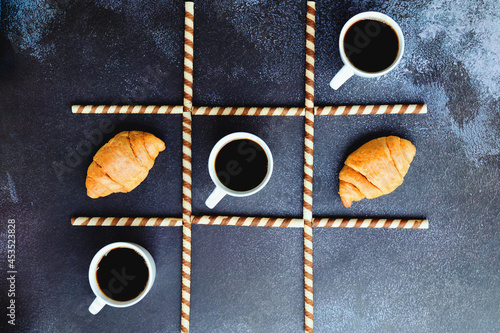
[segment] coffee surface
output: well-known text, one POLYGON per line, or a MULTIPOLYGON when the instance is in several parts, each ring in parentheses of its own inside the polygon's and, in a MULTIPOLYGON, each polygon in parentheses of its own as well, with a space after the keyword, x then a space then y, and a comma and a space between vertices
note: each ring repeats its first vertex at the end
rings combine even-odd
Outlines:
POLYGON ((366 72, 373 73, 383 71, 392 65, 396 59, 399 51, 399 40, 395 31, 388 25, 382 22, 374 20, 360 20, 352 25, 347 31, 344 38, 344 49, 347 57, 354 67, 366 72))
POLYGON ((243 139, 229 142, 220 149, 215 161, 215 170, 218 178, 224 186, 236 191, 248 191, 253 189, 260 185, 267 175, 268 167, 268 158, 263 148, 257 143, 251 140, 243 139))
POLYGON ((115 248, 102 258, 99 263, 96 275, 99 287, 104 294, 115 301, 128 301, 133 299, 140 295, 144 290, 147 284, 149 277, 149 270, 143 257, 133 249, 125 248, 115 248))

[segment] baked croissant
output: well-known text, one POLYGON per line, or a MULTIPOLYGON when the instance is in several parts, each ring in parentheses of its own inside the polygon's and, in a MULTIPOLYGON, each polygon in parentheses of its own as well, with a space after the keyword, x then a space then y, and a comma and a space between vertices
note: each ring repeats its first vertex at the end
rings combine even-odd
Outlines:
POLYGON ((96 198, 106 196, 112 193, 121 192, 129 192, 138 186, 146 177, 154 164, 155 159, 161 151, 165 149, 165 143, 153 135, 149 133, 138 131, 124 131, 119 133, 97 151, 88 169, 86 181, 87 195, 92 198, 96 198))
POLYGON ((349 208, 353 201, 358 201, 364 198, 372 199, 391 192, 401 185, 416 152, 416 148, 410 141, 394 136, 382 137, 369 141, 348 156, 342 169, 339 174, 339 194, 344 207, 349 208))

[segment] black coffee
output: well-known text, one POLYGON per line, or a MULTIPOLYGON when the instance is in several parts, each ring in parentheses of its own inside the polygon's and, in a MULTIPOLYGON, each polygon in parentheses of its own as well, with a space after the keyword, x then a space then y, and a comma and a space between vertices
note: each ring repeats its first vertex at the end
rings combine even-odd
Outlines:
POLYGON ((396 59, 399 51, 399 42, 397 34, 390 26, 382 22, 374 20, 360 20, 352 25, 347 31, 344 38, 344 49, 347 57, 354 67, 362 71, 373 73, 383 71, 392 65, 396 59))
POLYGON ((229 142, 220 149, 215 161, 215 170, 218 178, 224 186, 236 191, 246 191, 251 190, 260 185, 267 175, 268 169, 268 158, 263 148, 257 143, 251 140, 243 139, 229 142))
POLYGON ((102 258, 98 265, 96 276, 99 287, 104 294, 115 301, 128 301, 133 299, 140 295, 144 290, 149 278, 149 270, 143 257, 133 249, 125 248, 114 248, 107 255, 102 258))

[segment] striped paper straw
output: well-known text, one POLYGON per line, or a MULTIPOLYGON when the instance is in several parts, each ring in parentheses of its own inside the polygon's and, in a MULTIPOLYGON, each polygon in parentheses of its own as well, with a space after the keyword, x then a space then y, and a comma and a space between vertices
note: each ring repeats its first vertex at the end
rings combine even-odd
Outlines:
POLYGON ((350 228, 379 228, 402 229, 428 229, 429 224, 427 219, 379 219, 347 218, 315 218, 313 221, 313 226, 316 227, 350 228))
POLYGON ((182 226, 182 219, 178 218, 174 218, 144 217, 74 217, 70 219, 73 226, 136 226, 159 227, 173 227, 182 226))
POLYGON ((314 115, 312 109, 307 109, 305 119, 305 129, 304 152, 304 183, 303 206, 303 214, 304 220, 312 220, 313 180, 313 164, 314 142, 314 115))
POLYGON ((304 331, 307 333, 313 333, 313 237, 312 218, 313 200, 313 163, 314 141, 314 69, 315 17, 316 13, 314 1, 307 1, 306 28, 306 58, 305 87, 305 104, 306 108, 305 115, 304 165, 303 205, 304 231, 304 331))
POLYGON ((192 107, 193 93, 193 67, 194 51, 193 53, 194 45, 194 4, 191 0, 185 3, 185 24, 184 47, 184 98, 183 102, 185 111, 190 111, 192 107))
POLYGON ((315 49, 315 2, 311 1, 307 1, 306 28, 306 55, 305 70, 305 104, 306 108, 314 108, 314 71, 315 49))
POLYGON ((315 107, 315 115, 363 115, 386 114, 423 114, 427 113, 427 104, 395 104, 393 105, 363 105, 341 106, 329 106, 315 107))
POLYGON ((180 106, 150 105, 83 105, 72 105, 72 113, 83 114, 177 114, 182 113, 184 107, 180 106))
POLYGON ((183 227, 183 239, 182 243, 183 247, 182 258, 182 279, 181 302, 181 332, 189 332, 190 324, 190 301, 191 295, 190 291, 191 281, 191 243, 192 245, 191 236, 191 223, 187 222, 184 222, 183 227))
POLYGON ((183 157, 182 164, 183 176, 183 234, 182 269, 181 312, 181 332, 185 333, 189 332, 190 328, 191 270, 191 247, 192 241, 191 236, 192 190, 192 118, 191 113, 192 109, 193 91, 194 27, 194 2, 189 1, 185 3, 185 28, 184 51, 184 96, 183 103, 185 112, 183 114, 182 133, 183 147, 182 151, 183 157))
POLYGON ((305 299, 305 322, 304 326, 305 332, 313 332, 313 263, 312 220, 313 198, 313 154, 314 148, 313 144, 314 136, 314 112, 312 108, 306 108, 305 123, 304 177, 303 204, 304 230, 304 285, 305 291, 304 295, 305 299))
POLYGON ((313 230, 311 221, 305 221, 304 224, 304 305, 305 303, 304 312, 304 328, 305 332, 313 332, 313 309, 314 305, 313 298, 313 237, 312 230, 313 230))
POLYGON ((193 115, 227 115, 250 116, 304 116, 304 108, 290 107, 210 107, 204 106, 202 107, 193 107, 193 115))
POLYGON ((192 222, 193 224, 210 225, 219 225, 242 226, 269 227, 278 227, 285 228, 283 227, 294 228, 302 228, 304 223, 302 219, 279 218, 261 217, 249 217, 227 216, 196 216, 198 217, 193 217, 192 222))
POLYGON ((305 131, 304 170, 304 180, 303 203, 304 229, 304 283, 305 321, 304 326, 305 332, 313 332, 313 235, 312 220, 313 198, 313 152, 314 148, 313 144, 314 136, 314 111, 310 108, 306 109, 305 124, 305 131))
POLYGON ((192 179, 191 175, 192 169, 192 117, 190 112, 183 112, 182 135, 182 140, 183 146, 182 150, 183 158, 182 162, 183 180, 183 217, 185 221, 190 221, 192 207, 192 199, 191 195, 192 187, 192 179))
POLYGON ((183 199, 182 203, 183 209, 183 239, 182 266, 181 317, 181 332, 189 332, 190 320, 190 299, 191 269, 191 225, 192 203, 192 143, 192 117, 190 112, 184 112, 182 128, 183 132, 182 136, 183 140, 183 158, 182 162, 183 178, 183 199))

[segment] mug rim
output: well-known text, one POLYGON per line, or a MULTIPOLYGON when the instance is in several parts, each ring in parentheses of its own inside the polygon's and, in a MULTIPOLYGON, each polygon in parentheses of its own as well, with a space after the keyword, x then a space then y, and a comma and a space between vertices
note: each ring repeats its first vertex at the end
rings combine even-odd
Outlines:
POLYGON ((273 169, 273 159, 271 151, 265 142, 259 136, 246 132, 234 132, 223 137, 215 144, 210 153, 208 163, 209 174, 212 180, 218 188, 225 192, 225 193, 235 197, 245 197, 256 193, 262 189, 268 182, 271 176, 273 169), (268 166, 266 176, 260 184, 251 190, 243 191, 236 191, 227 187, 220 182, 215 171, 215 159, 222 148, 229 143, 241 139, 247 139, 255 142, 261 146, 266 154, 268 161, 268 166))
POLYGON ((105 303, 110 306, 117 307, 127 307, 136 304, 145 297, 152 287, 156 276, 156 268, 154 260, 149 252, 143 247, 137 244, 129 242, 114 242, 102 247, 94 256, 89 266, 89 270, 88 274, 90 286, 94 294, 105 303), (134 250, 145 260, 149 275, 147 284, 142 292, 134 298, 128 301, 117 301, 110 298, 102 292, 98 284, 96 274, 98 265, 104 256, 115 248, 126 248, 134 250))
POLYGON ((351 17, 343 26, 339 37, 339 49, 342 62, 352 70, 358 76, 370 78, 381 76, 393 70, 399 63, 403 55, 405 43, 403 34, 400 27, 397 22, 387 15, 376 11, 365 11, 357 14, 351 17), (399 51, 394 61, 390 66, 383 70, 378 72, 369 72, 363 71, 354 66, 349 60, 346 55, 343 43, 347 30, 355 23, 365 19, 372 19, 387 24, 396 32, 399 42, 399 51))

